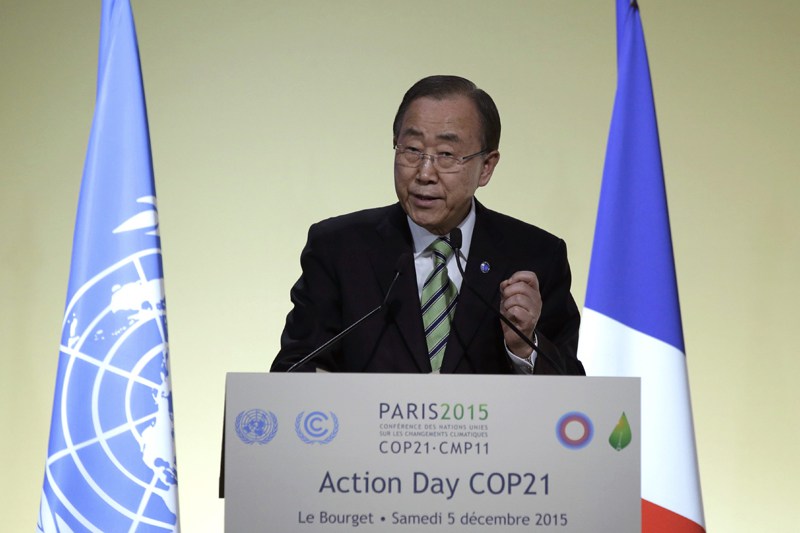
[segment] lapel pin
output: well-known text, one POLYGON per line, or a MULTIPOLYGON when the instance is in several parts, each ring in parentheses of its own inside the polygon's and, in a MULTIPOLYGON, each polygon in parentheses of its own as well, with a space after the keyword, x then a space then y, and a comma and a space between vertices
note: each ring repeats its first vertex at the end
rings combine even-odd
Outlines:
POLYGON ((489 263, 485 261, 483 261, 480 265, 480 269, 481 273, 485 274, 489 272, 491 267, 489 263))

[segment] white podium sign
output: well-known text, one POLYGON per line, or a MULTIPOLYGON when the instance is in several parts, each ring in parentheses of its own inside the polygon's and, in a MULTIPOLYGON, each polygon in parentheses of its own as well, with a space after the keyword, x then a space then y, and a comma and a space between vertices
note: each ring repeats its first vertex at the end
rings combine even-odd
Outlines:
POLYGON ((227 532, 424 532, 483 531, 632 532, 640 532, 640 384, 638 378, 606 378, 523 376, 365 374, 230 374, 226 384, 225 475, 225 526, 227 532))

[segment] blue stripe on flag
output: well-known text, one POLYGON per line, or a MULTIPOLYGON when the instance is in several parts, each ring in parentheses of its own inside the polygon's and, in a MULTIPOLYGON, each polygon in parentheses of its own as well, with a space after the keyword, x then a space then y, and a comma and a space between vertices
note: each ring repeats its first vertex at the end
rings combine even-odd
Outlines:
POLYGON ((610 130, 593 246, 585 306, 639 331, 659 339, 684 351, 684 346, 658 131, 646 49, 638 9, 627 9, 628 0, 618 0, 626 5, 618 8, 618 21, 623 27, 618 29, 618 84, 610 130))

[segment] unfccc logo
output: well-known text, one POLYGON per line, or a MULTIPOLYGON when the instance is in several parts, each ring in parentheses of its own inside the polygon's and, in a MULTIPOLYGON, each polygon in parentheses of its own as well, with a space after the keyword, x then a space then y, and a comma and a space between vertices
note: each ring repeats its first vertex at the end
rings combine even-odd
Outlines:
POLYGON ((296 417, 295 424, 295 430, 299 438, 304 442, 308 444, 318 443, 321 444, 327 444, 336 437, 339 427, 338 417, 332 412, 327 413, 320 411, 314 411, 307 414, 303 411, 296 417))
POLYGON ((556 426, 556 434, 559 440, 564 447, 572 449, 580 449, 588 445, 593 438, 594 430, 592 422, 585 414, 578 412, 569 412, 562 416, 559 420, 556 426))

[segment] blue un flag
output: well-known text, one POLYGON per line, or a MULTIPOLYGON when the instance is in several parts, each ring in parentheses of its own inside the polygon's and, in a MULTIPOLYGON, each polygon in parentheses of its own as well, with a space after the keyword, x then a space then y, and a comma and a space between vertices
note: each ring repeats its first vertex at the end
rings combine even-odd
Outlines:
POLYGON ((129 0, 103 0, 96 104, 83 175, 75 228, 69 285, 63 323, 48 450, 37 530, 45 532, 111 531, 150 532, 178 531, 178 499, 166 314, 156 200, 144 93, 133 17, 129 0))

